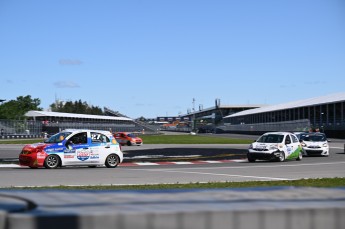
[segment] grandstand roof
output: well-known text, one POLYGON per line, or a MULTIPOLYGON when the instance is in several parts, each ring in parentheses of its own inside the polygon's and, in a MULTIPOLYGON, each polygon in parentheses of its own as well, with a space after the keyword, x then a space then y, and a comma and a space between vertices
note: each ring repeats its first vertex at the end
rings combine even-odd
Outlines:
POLYGON ((225 118, 235 117, 254 114, 261 113, 276 111, 295 108, 317 105, 332 103, 341 101, 345 101, 345 92, 334 94, 318 97, 291 102, 275 105, 257 108, 243 111, 224 117, 225 118))
POLYGON ((33 111, 28 111, 25 115, 25 116, 30 117, 62 117, 73 118, 90 119, 94 119, 113 120, 130 121, 134 121, 132 119, 125 117, 104 116, 100 115, 93 115, 83 114, 67 113, 55 112, 41 111, 37 111, 31 110, 33 111))
POLYGON ((200 113, 212 110, 223 109, 243 108, 253 108, 266 106, 268 105, 256 104, 244 104, 242 105, 220 105, 218 108, 214 106, 209 108, 206 108, 201 110, 197 110, 194 112, 192 112, 187 114, 179 115, 182 117, 200 113))

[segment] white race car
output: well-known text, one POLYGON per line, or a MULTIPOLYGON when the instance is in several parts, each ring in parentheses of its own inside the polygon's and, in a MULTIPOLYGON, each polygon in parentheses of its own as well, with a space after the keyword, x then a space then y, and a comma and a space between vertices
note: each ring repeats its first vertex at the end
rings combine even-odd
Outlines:
POLYGON ((309 133, 305 135, 300 139, 303 150, 303 152, 302 150, 304 156, 310 156, 314 155, 329 156, 329 145, 325 134, 323 133, 317 133, 312 132, 314 133, 309 133))
POLYGON ((281 162, 287 159, 291 159, 302 160, 302 148, 300 143, 298 139, 294 134, 286 132, 270 132, 264 134, 257 140, 251 144, 248 150, 247 157, 249 162, 254 162, 257 160, 277 160, 281 162))

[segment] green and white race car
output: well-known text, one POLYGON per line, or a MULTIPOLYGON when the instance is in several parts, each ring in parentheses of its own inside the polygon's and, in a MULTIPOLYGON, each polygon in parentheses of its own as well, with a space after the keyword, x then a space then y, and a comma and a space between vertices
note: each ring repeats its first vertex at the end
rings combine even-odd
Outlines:
POLYGON ((266 160, 273 161, 273 160, 282 162, 287 159, 291 159, 302 160, 302 148, 297 136, 291 133, 287 132, 270 132, 264 134, 253 143, 250 146, 248 150, 247 157, 249 162, 254 162, 257 160, 266 160))

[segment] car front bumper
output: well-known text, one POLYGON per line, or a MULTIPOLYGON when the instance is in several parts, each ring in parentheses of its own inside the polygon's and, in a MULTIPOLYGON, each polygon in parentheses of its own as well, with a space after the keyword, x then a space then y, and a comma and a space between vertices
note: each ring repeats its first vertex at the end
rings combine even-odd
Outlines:
POLYGON ((248 159, 249 158, 261 160, 274 160, 278 158, 279 158, 281 152, 277 150, 277 151, 266 152, 251 150, 249 150, 247 154, 248 159))
POLYGON ((317 148, 313 148, 303 147, 302 154, 303 152, 303 156, 328 156, 329 154, 329 148, 325 147, 317 148))

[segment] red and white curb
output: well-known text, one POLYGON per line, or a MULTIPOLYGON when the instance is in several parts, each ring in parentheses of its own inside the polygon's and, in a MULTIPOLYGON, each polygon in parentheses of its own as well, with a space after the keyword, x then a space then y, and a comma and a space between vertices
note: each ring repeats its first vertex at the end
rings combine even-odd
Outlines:
MULTIPOLYGON (((247 162, 247 159, 237 159, 235 160, 220 160, 194 161, 173 162, 128 162, 122 163, 118 166, 124 167, 141 166, 149 166, 168 165, 184 165, 211 164, 231 163, 234 162, 240 163, 243 162, 247 162)), ((23 167, 17 164, 0 164, 0 168, 16 168, 23 167)))

